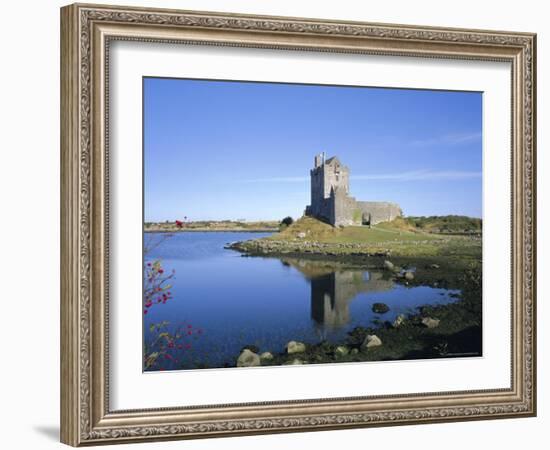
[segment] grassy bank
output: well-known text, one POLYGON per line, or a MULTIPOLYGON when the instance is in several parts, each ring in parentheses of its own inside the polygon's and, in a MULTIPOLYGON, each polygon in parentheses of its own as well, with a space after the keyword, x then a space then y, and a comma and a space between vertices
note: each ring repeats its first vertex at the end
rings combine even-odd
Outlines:
POLYGON ((482 230, 482 219, 455 215, 448 215, 446 216, 433 216, 407 217, 403 220, 410 225, 412 229, 433 233, 446 234, 481 234, 482 230))
POLYGON ((377 225, 370 228, 364 226, 337 228, 310 217, 303 217, 281 232, 266 238, 250 240, 232 244, 231 248, 248 255, 293 255, 307 257, 320 256, 324 258, 343 259, 347 261, 363 262, 368 264, 376 263, 376 258, 432 259, 436 263, 452 260, 475 263, 481 261, 481 236, 444 235, 412 229, 403 219, 377 225))

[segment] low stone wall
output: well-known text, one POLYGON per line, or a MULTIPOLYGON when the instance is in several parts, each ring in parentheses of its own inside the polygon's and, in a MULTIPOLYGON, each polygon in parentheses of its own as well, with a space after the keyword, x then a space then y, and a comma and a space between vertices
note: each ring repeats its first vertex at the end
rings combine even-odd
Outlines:
POLYGON ((370 224, 373 225, 382 222, 390 221, 403 214, 398 204, 387 202, 374 202, 356 201, 355 198, 348 195, 342 191, 337 191, 335 195, 318 202, 313 206, 311 205, 306 208, 305 214, 330 223, 335 226, 339 226, 362 225, 364 216, 366 218, 370 217, 370 224))
POLYGON ((398 204, 387 202, 374 202, 356 201, 357 206, 361 211, 363 215, 370 215, 370 224, 374 225, 381 222, 390 221, 402 215, 402 212, 398 204))

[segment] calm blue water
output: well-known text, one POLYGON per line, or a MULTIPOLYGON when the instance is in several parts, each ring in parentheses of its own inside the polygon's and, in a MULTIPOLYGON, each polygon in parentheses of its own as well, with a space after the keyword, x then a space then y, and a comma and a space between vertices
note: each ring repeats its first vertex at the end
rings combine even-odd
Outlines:
POLYGON ((456 299, 448 295, 457 292, 427 287, 406 287, 385 279, 383 273, 336 268, 328 263, 291 259, 241 257, 240 253, 223 248, 230 242, 264 237, 270 233, 214 232, 182 232, 163 239, 161 234, 145 232, 145 247, 161 242, 146 254, 145 262, 161 260, 165 273, 175 270, 171 291, 174 297, 164 304, 155 304, 144 317, 144 338, 147 343, 154 335, 149 330, 150 325, 166 321, 168 331, 175 332, 176 328, 190 330, 191 334, 182 339, 182 349, 173 349, 176 360, 162 361, 165 369, 206 367, 221 367, 234 364, 243 346, 256 345, 262 351, 281 352, 289 340, 315 343, 325 339, 336 343, 356 326, 370 326, 378 319, 393 320, 398 314, 410 312, 422 305, 452 302, 456 299), (385 302, 391 309, 383 315, 373 313, 371 309, 374 302, 385 302))

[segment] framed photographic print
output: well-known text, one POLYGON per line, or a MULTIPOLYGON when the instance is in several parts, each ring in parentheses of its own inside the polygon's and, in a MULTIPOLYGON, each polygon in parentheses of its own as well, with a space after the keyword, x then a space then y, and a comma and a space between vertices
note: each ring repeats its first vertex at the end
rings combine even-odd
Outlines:
POLYGON ((61 9, 62 312, 61 441, 74 446, 111 443, 528 416, 536 414, 535 287, 535 85, 535 34, 457 29, 75 4, 61 9))

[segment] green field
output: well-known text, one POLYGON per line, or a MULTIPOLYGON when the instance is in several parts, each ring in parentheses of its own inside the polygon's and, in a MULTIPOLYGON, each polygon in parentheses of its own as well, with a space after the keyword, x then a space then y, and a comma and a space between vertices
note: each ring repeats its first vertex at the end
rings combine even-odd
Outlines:
POLYGON ((328 240, 328 242, 343 243, 361 242, 366 243, 392 242, 401 241, 435 240, 439 237, 426 233, 418 233, 391 228, 383 224, 370 228, 359 226, 352 226, 342 229, 340 233, 328 240))
POLYGON ((403 220, 409 225, 420 231, 424 231, 433 233, 470 234, 481 233, 482 229, 482 220, 478 218, 474 218, 465 216, 451 215, 445 216, 430 216, 408 217, 403 220))
POLYGON ((362 226, 353 226, 341 228, 334 227, 311 217, 302 217, 284 230, 267 238, 257 239, 233 244, 233 248, 248 254, 271 254, 322 255, 334 257, 352 255, 406 257, 410 258, 427 257, 452 257, 450 258, 476 261, 481 261, 481 242, 480 235, 460 235, 440 234, 418 230, 402 218, 370 227, 362 226))
POLYGON ((437 240, 439 237, 431 233, 414 230, 401 219, 390 222, 381 223, 372 227, 362 226, 352 226, 341 228, 337 228, 310 217, 302 217, 280 233, 269 238, 273 240, 283 240, 292 241, 296 239, 302 239, 305 241, 312 241, 338 243, 377 243, 389 241, 393 242, 401 241, 437 240))

